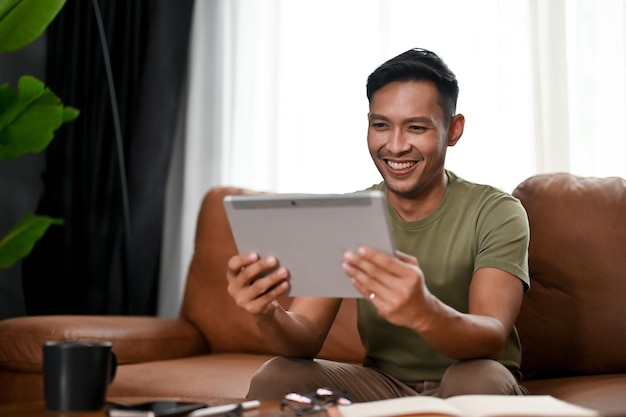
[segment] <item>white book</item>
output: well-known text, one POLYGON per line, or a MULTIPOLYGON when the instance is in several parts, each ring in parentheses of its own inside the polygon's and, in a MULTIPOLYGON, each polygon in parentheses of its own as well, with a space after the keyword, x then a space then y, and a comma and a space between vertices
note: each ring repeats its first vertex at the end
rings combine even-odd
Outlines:
POLYGON ((405 397, 333 407, 327 411, 330 417, 389 417, 421 415, 441 415, 455 417, 599 417, 602 415, 598 411, 586 408, 569 403, 551 396, 544 395, 538 396, 533 395, 521 396, 491 395, 462 395, 444 399, 436 397, 422 396, 405 397))

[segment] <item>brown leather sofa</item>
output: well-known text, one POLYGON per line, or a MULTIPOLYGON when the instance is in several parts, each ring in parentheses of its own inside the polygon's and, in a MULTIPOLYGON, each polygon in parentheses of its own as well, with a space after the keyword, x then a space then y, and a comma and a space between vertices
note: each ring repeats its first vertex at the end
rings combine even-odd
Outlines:
MULTIPOLYGON (((538 175, 525 181, 514 192, 527 209, 531 230, 530 256, 531 290, 526 294, 518 324, 523 347, 524 384, 532 394, 550 394, 568 401, 600 410, 607 416, 626 416, 626 180, 618 178, 592 179, 563 174, 538 175)), ((252 373, 273 354, 261 340, 253 323, 245 313, 236 307, 226 292, 225 268, 227 259, 236 251, 222 205, 224 195, 249 192, 233 188, 215 188, 205 196, 198 219, 195 252, 189 270, 186 289, 179 319, 143 317, 60 316, 22 317, 0 321, 0 404, 42 400, 42 343, 48 340, 112 340, 119 363, 116 377, 108 392, 110 397, 175 397, 200 399, 244 397, 252 373)), ((355 302, 345 300, 338 318, 319 357, 359 363, 363 354, 355 324, 355 302)))

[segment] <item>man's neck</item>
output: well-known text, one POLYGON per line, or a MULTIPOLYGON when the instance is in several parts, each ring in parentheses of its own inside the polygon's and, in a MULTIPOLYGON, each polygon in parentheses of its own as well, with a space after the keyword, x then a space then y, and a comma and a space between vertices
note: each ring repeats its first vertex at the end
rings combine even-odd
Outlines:
POLYGON ((445 197, 449 181, 447 175, 444 170, 440 179, 429 187, 422 190, 411 196, 400 195, 387 190, 387 197, 390 203, 400 217, 406 221, 415 221, 423 219, 432 214, 439 206, 445 197))

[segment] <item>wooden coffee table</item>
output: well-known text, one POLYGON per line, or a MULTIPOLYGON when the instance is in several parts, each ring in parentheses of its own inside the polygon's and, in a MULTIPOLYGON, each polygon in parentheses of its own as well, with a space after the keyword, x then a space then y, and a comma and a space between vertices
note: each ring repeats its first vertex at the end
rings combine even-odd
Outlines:
MULTIPOLYGON (((55 416, 64 417, 108 417, 105 410, 90 412, 78 412, 66 413, 48 412, 45 408, 44 401, 34 402, 18 404, 0 405, 0 417, 51 417, 55 416)), ((279 400, 263 400, 259 409, 248 410, 242 413, 242 417, 258 417, 281 414, 279 400)), ((144 400, 132 401, 126 400, 120 403, 131 404, 145 401, 144 400)), ((296 415, 285 412, 285 416, 296 415)))

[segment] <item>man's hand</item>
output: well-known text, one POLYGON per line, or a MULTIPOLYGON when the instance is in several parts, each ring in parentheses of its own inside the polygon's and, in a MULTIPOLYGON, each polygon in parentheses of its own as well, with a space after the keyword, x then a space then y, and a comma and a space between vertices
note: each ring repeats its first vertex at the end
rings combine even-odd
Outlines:
POLYGON ((328 298, 296 297, 291 301, 290 310, 286 311, 277 301, 277 297, 285 295, 289 288, 289 271, 279 265, 279 261, 272 256, 261 259, 256 253, 245 253, 233 257, 229 260, 227 268, 228 292, 238 306, 244 309, 252 315, 264 340, 277 354, 285 356, 314 358, 321 349, 342 301, 341 299, 328 298))
POLYGON ((228 292, 238 306, 244 309, 254 316, 268 316, 273 314, 276 307, 276 298, 284 293, 289 289, 288 272, 285 268, 279 266, 278 260, 272 256, 261 259, 258 254, 252 252, 234 256, 229 260, 227 270, 228 292))
POLYGON ((416 324, 416 320, 423 320, 428 317, 428 303, 434 298, 425 285, 424 276, 416 258, 398 251, 394 257, 367 247, 361 247, 355 252, 345 252, 342 267, 345 273, 352 278, 353 285, 365 297, 370 299, 380 314, 388 321, 394 324, 411 328, 420 327, 416 324))

